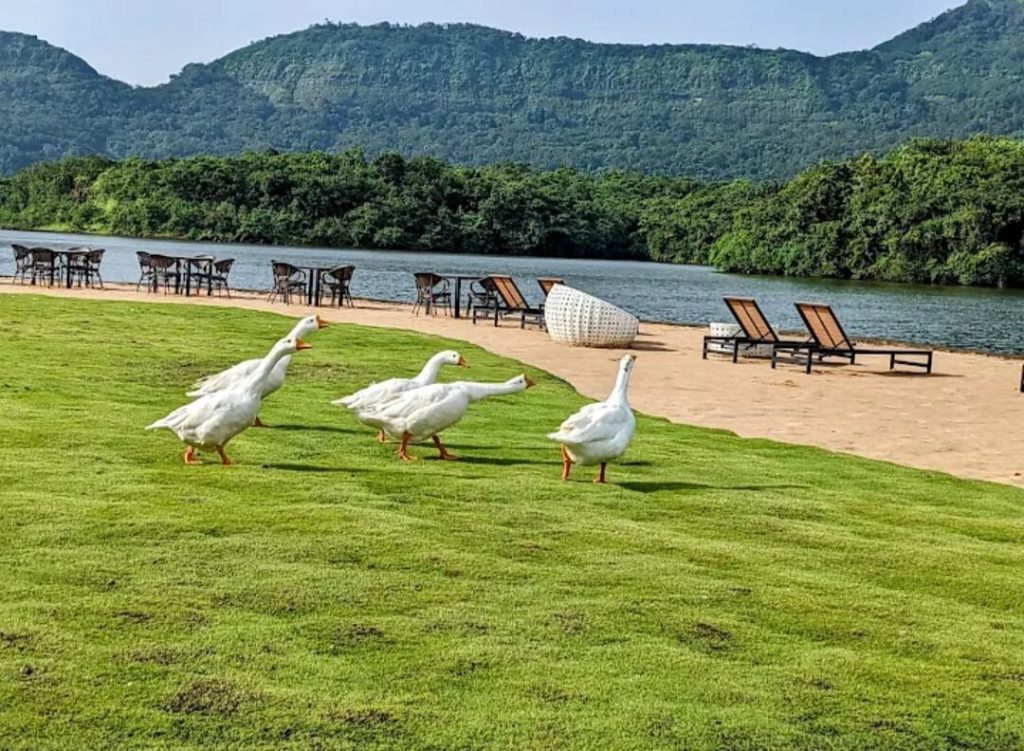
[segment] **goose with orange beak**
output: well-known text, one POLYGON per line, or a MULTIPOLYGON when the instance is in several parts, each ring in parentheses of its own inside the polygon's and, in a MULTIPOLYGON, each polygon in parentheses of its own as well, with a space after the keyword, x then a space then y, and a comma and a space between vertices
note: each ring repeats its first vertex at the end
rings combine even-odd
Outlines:
POLYGON ((410 462, 415 460, 408 452, 409 443, 431 438, 438 450, 440 459, 454 462, 458 458, 447 451, 440 439, 440 433, 460 421, 472 403, 488 398, 519 393, 535 385, 534 381, 524 374, 499 384, 478 383, 465 381, 425 386, 402 394, 368 411, 368 418, 388 434, 401 439, 398 455, 403 461, 410 462))
POLYGON ((147 426, 146 430, 168 429, 187 445, 184 455, 185 464, 197 464, 195 450, 216 451, 224 465, 232 464, 224 450, 229 441, 252 425, 257 417, 267 382, 282 359, 291 356, 298 351, 311 348, 309 344, 294 337, 288 337, 277 342, 249 376, 230 387, 202 396, 172 412, 164 418, 147 426))
POLYGON ((600 465, 599 475, 594 481, 602 484, 606 482, 606 467, 608 463, 621 457, 629 446, 635 431, 635 418, 628 402, 627 390, 631 373, 636 359, 635 355, 626 355, 620 360, 617 381, 607 401, 587 405, 564 421, 556 432, 550 433, 547 437, 561 444, 563 466, 562 479, 568 481, 573 464, 590 465, 600 465))
POLYGON ((456 351, 448 350, 437 353, 428 360, 418 375, 412 378, 394 378, 372 384, 346 397, 332 401, 332 404, 349 409, 360 422, 379 430, 378 441, 386 442, 385 430, 373 419, 372 415, 375 408, 406 392, 436 383, 441 367, 446 365, 468 367, 466 360, 456 351))
MULTIPOLYGON (((242 383, 254 373, 260 366, 262 359, 257 358, 244 361, 224 371, 201 379, 195 382, 187 395, 193 397, 201 397, 233 388, 242 383)), ((263 382, 264 391, 261 397, 265 398, 280 389, 283 385, 292 358, 289 354, 279 360, 270 374, 263 382)), ((301 319, 295 326, 286 338, 302 339, 319 330, 329 326, 318 314, 301 319)), ((256 415, 252 424, 256 427, 266 427, 256 415)))

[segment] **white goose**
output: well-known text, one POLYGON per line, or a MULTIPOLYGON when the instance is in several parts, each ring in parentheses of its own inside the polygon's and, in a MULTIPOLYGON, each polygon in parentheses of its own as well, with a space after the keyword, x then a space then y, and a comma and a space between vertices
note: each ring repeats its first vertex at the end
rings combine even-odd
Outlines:
POLYGON ((432 384, 436 381, 441 368, 445 365, 467 366, 465 359, 456 351, 449 350, 440 352, 431 357, 417 376, 413 378, 394 378, 373 384, 348 396, 332 401, 332 404, 348 408, 360 422, 379 428, 378 441, 386 442, 386 432, 377 424, 370 421, 369 414, 372 409, 405 392, 432 384))
MULTIPOLYGON (((219 373, 197 380, 187 394, 191 397, 201 397, 235 387, 242 383, 260 367, 263 358, 254 358, 240 363, 219 373)), ((270 374, 264 381, 264 391, 260 398, 265 398, 279 389, 284 383, 287 371, 292 357, 288 355, 280 359, 270 374)), ((286 338, 300 339, 326 327, 327 323, 317 315, 302 318, 295 326, 286 338)), ((256 427, 265 427, 257 415, 252 423, 256 427)))
POLYGON ((605 483, 606 464, 622 456, 630 443, 635 431, 635 418, 628 402, 627 391, 630 376, 636 357, 632 355, 625 355, 620 361, 617 381, 607 401, 587 405, 563 422, 558 430, 547 437, 562 444, 563 471, 562 480, 568 480, 572 464, 576 463, 586 466, 600 463, 600 471, 596 483, 605 483))
POLYGON ((185 464, 197 464, 195 449, 216 450, 225 465, 232 464, 223 449, 232 438, 251 426, 258 412, 267 381, 282 358, 289 357, 297 351, 310 348, 308 344, 296 338, 288 337, 277 342, 268 354, 258 362, 256 369, 245 379, 228 388, 201 397, 183 406, 161 419, 147 426, 145 430, 168 429, 188 445, 184 455, 185 464))
POLYGON ((490 384, 471 382, 461 382, 428 385, 399 395, 386 403, 380 404, 368 410, 367 418, 390 435, 400 438, 399 457, 408 462, 415 460, 408 453, 408 443, 431 437, 438 450, 440 459, 453 461, 458 458, 447 452, 440 439, 439 433, 458 422, 464 415, 471 403, 490 397, 518 393, 536 384, 524 374, 500 384, 490 384))

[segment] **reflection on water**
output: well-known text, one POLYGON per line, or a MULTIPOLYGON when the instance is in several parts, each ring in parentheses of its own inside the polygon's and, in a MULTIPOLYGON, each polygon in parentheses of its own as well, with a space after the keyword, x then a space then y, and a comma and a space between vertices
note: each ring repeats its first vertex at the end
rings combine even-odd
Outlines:
MULTIPOLYGON (((421 270, 464 274, 509 273, 516 277, 525 294, 535 302, 541 297, 534 278, 541 276, 563 277, 568 284, 615 303, 644 319, 698 324, 731 319, 720 298, 727 294, 756 297, 776 327, 802 329, 792 302, 799 300, 830 301, 852 335, 981 349, 1007 353, 1024 353, 1024 330, 1021 325, 1024 292, 968 288, 897 285, 817 280, 801 280, 719 274, 708 268, 623 261, 601 261, 352 250, 338 250, 142 240, 49 233, 0 231, 0 247, 13 243, 61 248, 83 245, 107 249, 102 268, 105 280, 134 282, 138 279, 137 250, 178 255, 208 254, 237 259, 231 275, 233 287, 264 290, 270 283, 270 259, 280 259, 299 265, 354 265, 353 295, 378 299, 410 301, 413 295, 412 272, 421 270)), ((13 269, 13 256, 0 251, 0 274, 9 275, 13 269)))

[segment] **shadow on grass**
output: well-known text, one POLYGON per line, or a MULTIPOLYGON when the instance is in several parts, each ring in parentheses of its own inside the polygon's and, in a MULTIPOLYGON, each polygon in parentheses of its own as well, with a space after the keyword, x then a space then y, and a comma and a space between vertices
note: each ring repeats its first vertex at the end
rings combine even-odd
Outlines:
POLYGON ((268 463, 261 465, 261 469, 266 469, 291 472, 312 473, 334 473, 357 474, 362 473, 366 470, 341 467, 332 467, 308 464, 296 463, 268 463))
MULTIPOLYGON (((503 457, 491 457, 469 456, 464 455, 457 452, 456 447, 451 447, 452 451, 458 458, 457 464, 466 465, 516 466, 543 466, 551 463, 529 461, 503 457)), ((441 461, 440 458, 436 456, 422 457, 427 461, 441 461)))
POLYGON ((328 432, 346 434, 360 434, 373 435, 368 432, 328 425, 307 425, 285 424, 268 424, 265 429, 272 430, 297 431, 311 431, 328 432))
POLYGON ((795 489, 804 489, 808 486, 789 484, 765 485, 750 485, 720 486, 679 481, 654 481, 648 482, 640 481, 636 482, 609 483, 630 491, 644 493, 693 491, 704 490, 730 490, 760 492, 772 490, 795 489))

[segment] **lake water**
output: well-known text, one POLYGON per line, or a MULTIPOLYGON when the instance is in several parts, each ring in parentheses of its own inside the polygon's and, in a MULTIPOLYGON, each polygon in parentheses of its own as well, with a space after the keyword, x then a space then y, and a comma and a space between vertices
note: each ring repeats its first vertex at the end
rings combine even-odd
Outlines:
MULTIPOLYGON (((803 329, 792 302, 802 300, 831 302, 851 335, 979 349, 1003 353, 1024 354, 1024 291, 949 287, 936 287, 729 275, 702 267, 622 261, 600 261, 384 251, 320 249, 163 241, 51 233, 0 231, 0 248, 13 243, 62 249, 82 245, 106 249, 102 270, 105 281, 134 282, 139 278, 136 250, 177 255, 212 255, 237 259, 231 274, 231 286, 244 289, 267 289, 271 283, 270 259, 287 261, 297 265, 355 265, 352 289, 354 296, 397 301, 412 301, 414 271, 473 274, 506 273, 514 275, 524 293, 535 302, 542 297, 534 279, 539 276, 563 277, 568 284, 619 305, 646 320, 704 324, 731 318, 720 298, 729 294, 756 297, 776 328, 803 329)), ((14 266, 11 252, 0 252, 0 274, 11 275, 14 266)))

